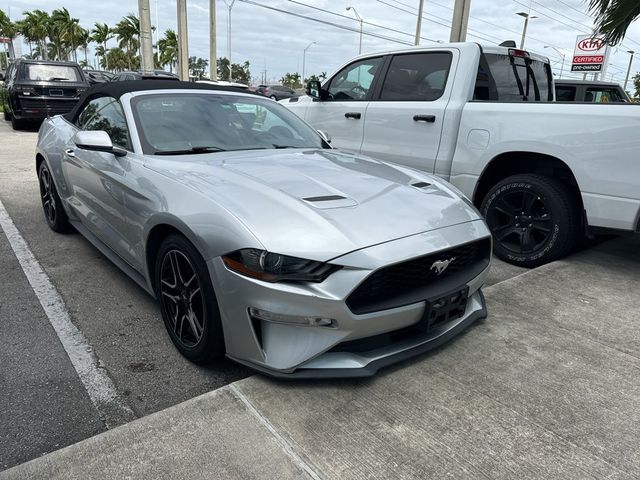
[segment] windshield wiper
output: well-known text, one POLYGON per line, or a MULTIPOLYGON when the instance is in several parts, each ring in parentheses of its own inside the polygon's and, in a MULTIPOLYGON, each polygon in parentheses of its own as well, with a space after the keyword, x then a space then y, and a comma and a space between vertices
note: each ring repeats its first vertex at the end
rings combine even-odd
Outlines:
POLYGON ((62 81, 69 80, 68 78, 62 77, 52 77, 47 80, 49 81, 62 81))
POLYGON ((219 147, 211 146, 196 146, 189 149, 175 150, 163 150, 154 152, 154 155, 173 155, 192 154, 196 154, 227 151, 219 147))

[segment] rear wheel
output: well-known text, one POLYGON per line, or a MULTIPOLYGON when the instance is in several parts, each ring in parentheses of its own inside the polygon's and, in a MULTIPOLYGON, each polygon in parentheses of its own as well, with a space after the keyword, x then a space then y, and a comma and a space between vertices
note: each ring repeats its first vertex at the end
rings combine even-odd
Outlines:
POLYGON ((206 264, 194 246, 182 236, 175 234, 166 238, 160 247, 155 266, 155 283, 163 320, 172 341, 181 354, 195 363, 208 363, 224 354, 225 349, 221 319, 217 302, 206 264))
POLYGON ((566 185, 554 178, 533 174, 522 174, 509 177, 500 182, 489 191, 482 202, 481 210, 494 237, 494 253, 501 259, 513 264, 525 267, 535 267, 563 257, 573 250, 580 235, 580 220, 578 204, 575 197, 566 185))
POLYGON ((21 130, 25 128, 25 120, 16 118, 15 115, 11 115, 11 118, 10 118, 13 130, 21 130))
POLYGON ((272 95, 268 98, 270 98, 277 101, 277 97, 274 95, 272 95))
POLYGON ((40 166, 38 175, 41 199, 41 201, 46 220, 50 228, 55 232, 62 233, 70 230, 71 226, 56 189, 49 169, 46 163, 43 161, 40 166))

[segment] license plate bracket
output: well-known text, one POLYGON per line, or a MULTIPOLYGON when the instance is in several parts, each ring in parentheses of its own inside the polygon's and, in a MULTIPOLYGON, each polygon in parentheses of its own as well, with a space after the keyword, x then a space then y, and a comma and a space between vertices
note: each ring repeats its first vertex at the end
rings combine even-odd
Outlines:
POLYGON ((431 299, 427 299, 426 306, 422 321, 428 330, 439 325, 459 318, 463 316, 467 306, 469 291, 468 287, 454 290, 444 295, 431 299))

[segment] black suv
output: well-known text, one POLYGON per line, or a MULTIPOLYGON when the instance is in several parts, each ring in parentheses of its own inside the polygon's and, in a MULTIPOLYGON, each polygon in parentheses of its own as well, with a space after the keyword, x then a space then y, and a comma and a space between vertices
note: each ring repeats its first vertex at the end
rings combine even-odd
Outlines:
POLYGON ((68 113, 74 106, 83 92, 87 90, 89 84, 80 67, 77 63, 19 59, 10 65, 6 73, 4 92, 2 98, 5 120, 11 120, 14 129, 22 128, 25 122, 31 120, 40 120, 49 116, 68 113))

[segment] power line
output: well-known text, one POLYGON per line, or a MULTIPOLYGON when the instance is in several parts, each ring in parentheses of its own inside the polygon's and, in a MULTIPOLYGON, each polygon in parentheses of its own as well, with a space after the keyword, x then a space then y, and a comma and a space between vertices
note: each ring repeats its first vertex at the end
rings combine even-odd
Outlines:
MULTIPOLYGON (((324 20, 292 12, 278 8, 261 4, 251 0, 238 0, 241 2, 278 12, 304 19, 346 30, 353 32, 360 33, 360 29, 349 27, 324 20)), ((365 35, 401 44, 413 46, 413 42, 409 42, 395 38, 382 35, 370 32, 362 31, 363 35, 365 35)))
MULTIPOLYGON (((319 11, 336 16, 347 19, 351 21, 358 21, 353 17, 342 14, 303 3, 296 0, 288 0, 289 2, 319 11)), ((412 37, 416 36, 412 33, 406 32, 363 20, 362 23, 378 28, 405 35, 412 37)), ((421 39, 436 43, 440 43, 436 40, 425 37, 420 37, 421 39)))
MULTIPOLYGON (((499 43, 503 40, 493 37, 493 38, 479 34, 478 32, 474 33, 468 33, 468 35, 483 40, 494 43, 495 42, 499 43)), ((378 2, 400 11, 410 14, 417 17, 417 13, 401 8, 395 5, 390 4, 383 0, 375 0, 378 2)), ((423 19, 436 24, 443 26, 447 28, 451 28, 451 23, 442 23, 423 15, 423 19)), ((436 18, 444 22, 447 22, 447 20, 437 16, 433 15, 435 19, 436 18)), ((475 32, 474 30, 468 29, 468 32, 475 32)), ((408 6, 397 1, 395 2, 403 5, 408 6)))

